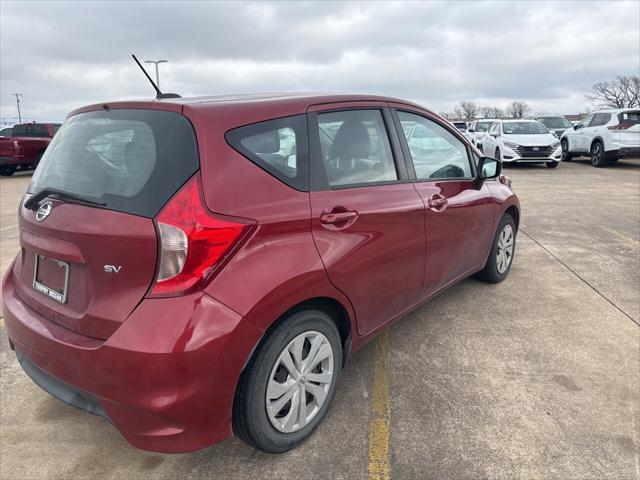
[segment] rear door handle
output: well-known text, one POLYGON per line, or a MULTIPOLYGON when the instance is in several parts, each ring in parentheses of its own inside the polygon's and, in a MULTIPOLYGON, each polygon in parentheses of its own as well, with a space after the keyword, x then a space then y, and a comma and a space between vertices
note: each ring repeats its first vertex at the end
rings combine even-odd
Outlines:
POLYGON ((447 198, 442 195, 438 193, 436 193, 429 197, 428 202, 428 207, 432 210, 438 212, 442 212, 447 208, 448 202, 447 198))
POLYGON ((323 213, 320 218, 321 223, 325 228, 333 230, 339 230, 347 228, 353 224, 358 218, 358 213, 354 211, 341 211, 337 212, 323 213))

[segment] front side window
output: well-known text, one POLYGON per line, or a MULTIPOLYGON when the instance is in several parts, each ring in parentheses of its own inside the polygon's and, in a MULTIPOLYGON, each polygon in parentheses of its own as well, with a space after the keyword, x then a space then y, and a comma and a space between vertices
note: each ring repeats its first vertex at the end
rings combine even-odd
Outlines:
POLYGON ((318 113, 317 119, 322 157, 328 181, 331 186, 341 186, 393 181, 398 179, 389 139, 381 111, 373 110, 351 110, 323 113, 318 113))
POLYGON ((467 149, 462 141, 442 126, 424 117, 411 113, 399 111, 398 116, 409 148, 417 179, 424 180, 455 178, 471 178, 472 174, 467 149), (412 134, 416 131, 423 132, 423 136, 416 137, 412 134))
POLYGON ((489 129, 488 133, 492 135, 496 134, 499 132, 500 124, 498 123, 494 123, 489 129))
POLYGON ((299 190, 308 190, 308 185, 307 138, 306 115, 295 115, 266 121, 238 128, 227 132, 226 137, 227 141, 231 146, 260 167, 286 184, 299 190))
POLYGON ((489 129, 494 123, 495 122, 477 122, 476 126, 475 127, 475 132, 487 132, 489 129))

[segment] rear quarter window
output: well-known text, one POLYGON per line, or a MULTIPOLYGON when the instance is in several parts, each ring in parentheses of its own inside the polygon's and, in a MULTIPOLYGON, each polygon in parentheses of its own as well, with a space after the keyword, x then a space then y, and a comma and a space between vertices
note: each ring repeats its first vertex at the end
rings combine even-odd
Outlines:
POLYGON ((187 180, 199 169, 199 161, 195 134, 189 121, 178 113, 154 110, 134 110, 124 109, 82 113, 69 118, 60 128, 49 145, 32 179, 28 192, 35 193, 47 187, 95 198, 106 204, 105 208, 152 218, 181 186, 187 180))
POLYGON ((306 115, 302 114, 265 121, 237 128, 227 132, 225 138, 230 146, 259 167, 287 185, 297 190, 308 191, 309 187, 308 148, 307 120, 306 115))

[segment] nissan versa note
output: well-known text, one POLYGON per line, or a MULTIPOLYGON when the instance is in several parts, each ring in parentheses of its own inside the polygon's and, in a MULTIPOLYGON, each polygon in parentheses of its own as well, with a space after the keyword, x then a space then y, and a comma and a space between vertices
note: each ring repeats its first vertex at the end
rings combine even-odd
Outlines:
POLYGON ((72 111, 52 141, 32 179, 19 210, 20 250, 2 283, 5 321, 10 344, 25 372, 44 390, 69 404, 108 418, 133 446, 161 453, 197 450, 236 434, 254 447, 269 452, 283 452, 305 441, 323 418, 333 399, 345 359, 391 322, 471 273, 495 284, 506 277, 513 261, 520 204, 496 160, 479 156, 452 124, 418 105, 391 98, 364 96, 267 95, 106 103, 72 111), (407 141, 417 127, 427 132, 423 142, 407 141))

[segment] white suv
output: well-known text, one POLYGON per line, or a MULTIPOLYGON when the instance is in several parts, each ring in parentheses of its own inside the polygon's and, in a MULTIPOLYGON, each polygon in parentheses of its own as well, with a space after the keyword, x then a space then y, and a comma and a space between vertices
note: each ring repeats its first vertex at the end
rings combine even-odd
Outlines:
POLYGON ((628 109, 602 110, 589 114, 571 129, 567 130, 561 137, 562 157, 563 161, 570 161, 574 156, 591 155, 592 166, 601 167, 610 162, 626 156, 640 156, 640 109, 628 109))
POLYGON ((488 156, 492 155, 505 164, 518 162, 537 163, 545 163, 548 168, 556 168, 561 158, 560 142, 543 124, 535 120, 520 119, 516 120, 498 120, 490 128, 487 136, 482 139, 483 154, 488 156))
POLYGON ((498 119, 479 119, 481 120, 476 120, 471 123, 468 129, 468 138, 472 144, 482 151, 482 139, 486 136, 489 129, 498 119))

